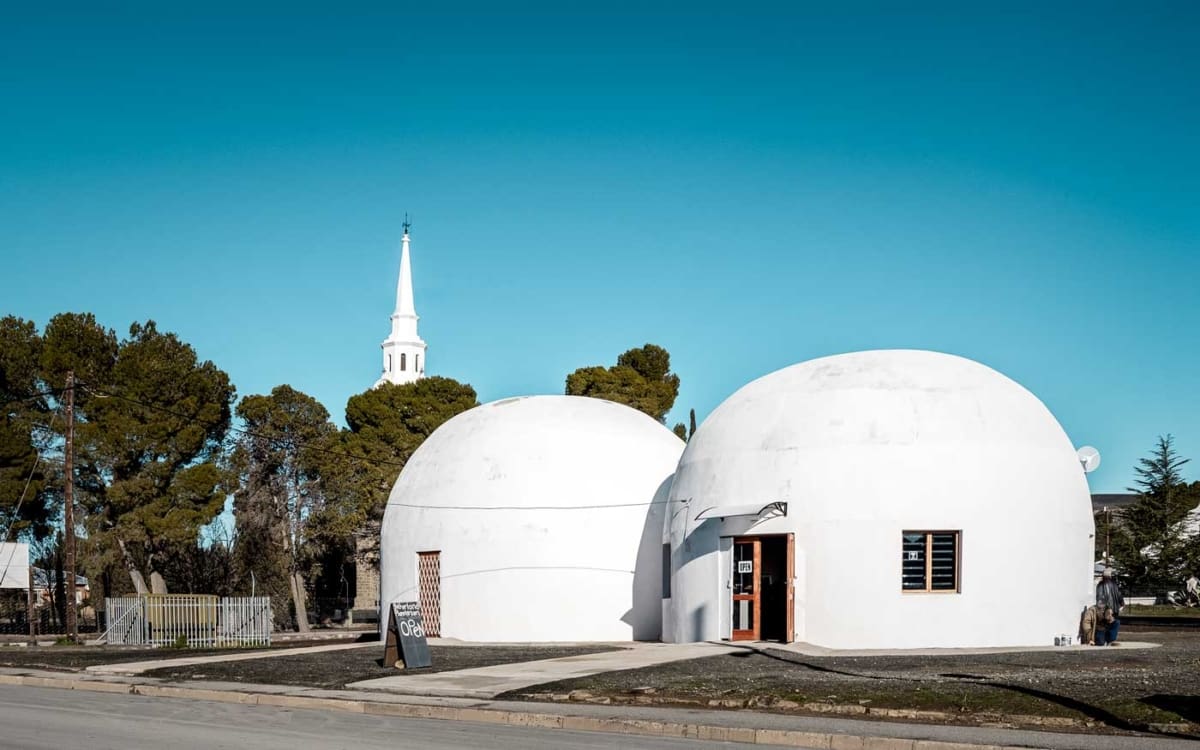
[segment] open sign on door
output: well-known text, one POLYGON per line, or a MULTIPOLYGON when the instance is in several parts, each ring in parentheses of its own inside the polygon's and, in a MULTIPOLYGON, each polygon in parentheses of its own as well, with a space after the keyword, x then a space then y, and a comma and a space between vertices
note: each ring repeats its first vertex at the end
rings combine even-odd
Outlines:
POLYGON ((753 560, 742 560, 737 562, 737 572, 740 574, 748 574, 753 572, 753 560))

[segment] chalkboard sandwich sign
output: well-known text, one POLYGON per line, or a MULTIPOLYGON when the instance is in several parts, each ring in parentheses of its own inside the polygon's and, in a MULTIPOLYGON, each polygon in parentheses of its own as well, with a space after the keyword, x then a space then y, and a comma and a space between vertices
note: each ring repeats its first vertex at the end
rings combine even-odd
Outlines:
POLYGON ((415 602, 401 602, 390 603, 387 632, 385 643, 384 665, 407 669, 430 667, 432 663, 419 604, 415 602))

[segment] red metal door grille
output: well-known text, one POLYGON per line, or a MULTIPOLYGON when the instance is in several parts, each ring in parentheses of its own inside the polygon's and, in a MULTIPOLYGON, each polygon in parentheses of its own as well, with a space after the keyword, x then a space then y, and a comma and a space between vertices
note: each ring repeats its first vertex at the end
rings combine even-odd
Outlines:
POLYGON ((440 551, 418 552, 419 590, 419 601, 426 634, 429 637, 440 637, 440 551))

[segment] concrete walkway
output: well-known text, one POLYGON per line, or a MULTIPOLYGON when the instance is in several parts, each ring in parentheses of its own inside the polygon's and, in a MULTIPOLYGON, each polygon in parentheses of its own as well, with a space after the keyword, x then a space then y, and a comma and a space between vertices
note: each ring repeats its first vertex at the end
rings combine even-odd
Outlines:
MULTIPOLYGON (((761 651, 783 651, 813 657, 914 656, 932 656, 936 657, 999 654, 1012 654, 1046 652, 1071 653, 1088 652, 1103 653, 1110 648, 1086 645, 1026 647, 935 648, 913 649, 867 649, 845 650, 832 649, 801 642, 785 644, 773 642, 739 642, 736 646, 761 651)), ((1120 640, 1115 648, 1130 650, 1158 648, 1162 644, 1120 640)))
POLYGON ((88 666, 85 672, 101 675, 122 675, 129 676, 141 674, 147 671, 163 668, 181 667, 219 662, 228 662, 290 656, 302 654, 373 647, 379 649, 379 643, 334 643, 334 644, 295 648, 285 648, 242 652, 234 651, 227 653, 207 656, 185 657, 88 666))
POLYGON ((692 644, 632 643, 614 651, 438 673, 402 675, 367 680, 349 684, 347 688, 390 692, 409 695, 489 699, 507 692, 541 684, 587 676, 605 672, 634 669, 696 658, 733 653, 741 649, 727 644, 698 643, 692 644))
MULTIPOLYGON (((810 657, 904 656, 951 656, 983 654, 1046 652, 1076 653, 1082 651, 1101 653, 1107 649, 1090 646, 1003 648, 959 648, 892 650, 836 650, 799 642, 788 644, 762 642, 671 644, 634 642, 617 644, 620 649, 614 651, 431 674, 404 674, 352 683, 349 688, 386 691, 409 695, 479 698, 491 698, 512 690, 611 671, 634 669, 677 661, 747 650, 787 652, 810 657)), ((182 657, 89 666, 86 671, 93 674, 131 676, 158 669, 362 648, 381 648, 378 642, 350 643, 339 642, 309 647, 230 652, 206 656, 182 657)), ((446 639, 430 639, 431 644, 470 648, 487 648, 496 644, 460 642, 446 639)), ((1158 643, 1121 641, 1119 647, 1124 650, 1158 648, 1158 643)))

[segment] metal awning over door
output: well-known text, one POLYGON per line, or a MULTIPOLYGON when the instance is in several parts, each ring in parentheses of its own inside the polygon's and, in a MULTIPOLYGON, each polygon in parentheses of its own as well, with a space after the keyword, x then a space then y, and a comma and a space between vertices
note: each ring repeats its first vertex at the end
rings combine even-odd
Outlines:
POLYGON ((762 503, 716 506, 703 509, 695 516, 696 521, 711 518, 748 517, 760 517, 766 514, 773 516, 787 516, 787 501, 773 501, 766 503, 762 503))

